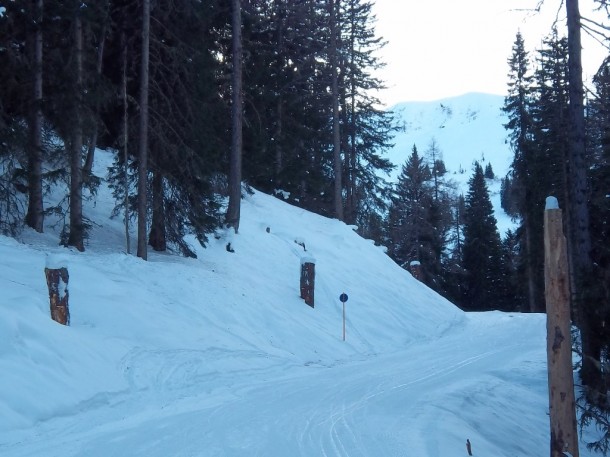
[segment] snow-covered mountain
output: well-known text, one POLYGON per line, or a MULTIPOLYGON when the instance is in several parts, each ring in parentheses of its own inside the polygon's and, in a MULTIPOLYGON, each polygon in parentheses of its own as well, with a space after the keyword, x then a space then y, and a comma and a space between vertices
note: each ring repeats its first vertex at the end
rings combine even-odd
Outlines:
MULTIPOLYGON (((535 457, 549 452, 544 316, 495 313, 465 314, 394 264, 382 251, 345 224, 313 214, 257 192, 243 199, 240 234, 217 233, 207 249, 197 249, 198 260, 151 252, 147 263, 123 251, 121 222, 109 218, 112 205, 108 189, 102 185, 96 201, 86 203, 85 215, 96 223, 84 253, 57 247, 58 236, 48 221, 43 235, 27 230, 19 241, 0 236, 0 454, 4 457, 44 457, 331 456, 408 456, 429 457, 465 455, 467 438, 475 455, 535 457), (68 265, 71 323, 67 328, 51 321, 43 270, 47 255, 62 256, 68 265), (316 259, 315 308, 308 307, 299 296, 299 272, 302 259, 316 259), (342 293, 346 293, 346 341, 342 341, 342 293), (225 249, 230 241, 235 252, 225 249)), ((103 176, 111 159, 101 151, 96 158, 96 174, 103 176)), ((582 446, 581 456, 591 456, 582 446)))
POLYGON ((507 174, 512 158, 512 152, 507 140, 507 132, 503 125, 508 121, 501 109, 504 103, 504 96, 478 93, 470 93, 465 95, 428 102, 407 102, 398 104, 392 107, 402 128, 396 135, 393 146, 386 155, 397 166, 390 179, 395 180, 401 168, 411 153, 415 144, 420 155, 424 157, 433 140, 440 151, 448 171, 447 178, 455 182, 460 190, 465 194, 468 188, 467 183, 472 174, 473 162, 477 161, 484 167, 490 163, 497 179, 487 181, 500 233, 504 234, 506 230, 515 226, 514 222, 505 214, 500 205, 500 179, 507 174))

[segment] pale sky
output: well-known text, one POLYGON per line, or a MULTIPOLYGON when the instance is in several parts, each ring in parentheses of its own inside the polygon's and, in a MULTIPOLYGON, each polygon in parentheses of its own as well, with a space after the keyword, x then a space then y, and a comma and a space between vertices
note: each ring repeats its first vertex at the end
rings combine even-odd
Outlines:
MULTIPOLYGON (((517 31, 521 31, 528 51, 533 51, 540 47, 542 38, 550 33, 552 23, 559 12, 558 28, 561 35, 565 35, 565 9, 560 0, 545 0, 540 14, 531 11, 540 0, 375 0, 373 11, 377 18, 376 31, 388 42, 381 56, 387 65, 379 74, 389 87, 379 95, 386 107, 402 101, 426 101, 459 95, 469 92, 483 92, 504 95, 506 91, 508 68, 507 60, 510 56, 517 31)), ((594 74, 605 55, 604 48, 583 33, 583 66, 586 79, 594 74)), ((580 0, 581 16, 592 16, 593 0, 580 0)), ((536 53, 530 52, 530 57, 534 57, 536 53)))

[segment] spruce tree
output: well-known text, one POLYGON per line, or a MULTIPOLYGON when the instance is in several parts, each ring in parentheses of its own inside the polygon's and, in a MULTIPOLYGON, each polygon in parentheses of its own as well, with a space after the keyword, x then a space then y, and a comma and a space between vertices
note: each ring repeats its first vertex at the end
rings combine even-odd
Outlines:
POLYGON ((394 189, 391 206, 389 213, 390 235, 390 255, 402 268, 407 268, 412 261, 420 261, 424 274, 424 280, 430 279, 429 271, 434 259, 433 249, 431 245, 433 228, 430 224, 429 213, 432 201, 432 187, 430 170, 423 157, 420 157, 416 146, 414 144, 411 154, 403 166, 394 189))
POLYGON ((494 179, 495 177, 495 175, 493 171, 492 166, 490 162, 489 161, 486 165, 484 173, 486 179, 494 179))
POLYGON ((451 213, 451 226, 448 232, 446 242, 447 253, 444 258, 443 263, 442 285, 443 295, 457 305, 463 307, 464 303, 466 284, 466 273, 463 266, 464 228, 466 210, 465 199, 461 193, 460 195, 451 199, 450 211, 451 213))
POLYGON ((540 246, 535 246, 536 232, 535 221, 539 219, 531 204, 534 199, 533 192, 537 185, 536 178, 532 172, 534 162, 535 146, 533 137, 534 131, 532 114, 534 99, 533 75, 530 70, 530 62, 522 35, 518 31, 512 50, 511 56, 508 60, 509 70, 508 94, 505 98, 503 109, 509 119, 505 126, 509 134, 509 138, 514 156, 511 166, 511 174, 505 178, 502 195, 503 207, 510 208, 510 215, 521 217, 522 230, 520 239, 524 275, 523 279, 528 288, 529 310, 535 312, 543 309, 540 269, 534 253, 539 252, 540 246))
POLYGON ((0 17, 0 79, 3 83, 0 87, 0 233, 14 236, 20 231, 24 220, 22 193, 27 193, 28 197, 26 224, 38 231, 43 229, 42 175, 41 171, 44 146, 41 141, 41 116, 42 104, 40 84, 43 76, 41 64, 42 52, 42 27, 40 2, 5 2, 5 12, 0 17))
POLYGON ((501 240, 497 228, 492 205, 485 180, 483 169, 478 162, 475 162, 473 174, 469 181, 469 190, 465 200, 465 212, 463 262, 463 266, 466 271, 466 287, 463 307, 467 310, 484 310, 501 308, 503 298, 501 294, 504 289, 503 281, 501 240))
MULTIPOLYGON (((145 196, 146 219, 150 218, 150 231, 144 234, 144 242, 156 250, 175 250, 187 256, 195 256, 194 250, 183 238, 192 233, 201 244, 205 244, 206 238, 221 222, 213 186, 223 167, 222 158, 230 143, 229 106, 222 98, 219 87, 220 64, 215 56, 218 34, 223 34, 230 18, 230 10, 221 11, 214 1, 207 5, 188 1, 179 5, 174 2, 161 2, 151 10, 149 78, 148 162, 146 167, 145 192, 139 193, 145 196)), ((136 64, 124 66, 123 61, 139 62, 141 51, 141 9, 134 4, 112 4, 111 21, 115 26, 113 32, 119 39, 108 41, 104 73, 111 83, 120 89, 125 83, 125 98, 102 108, 102 117, 108 131, 99 138, 103 144, 121 150, 111 173, 111 183, 117 203, 115 214, 128 207, 128 215, 134 215, 136 209, 134 169, 125 171, 125 165, 138 165, 135 155, 138 150, 140 109, 137 104, 140 86, 129 81, 139 81, 141 74, 136 64), (131 156, 124 157, 125 147, 131 156)))
MULTIPOLYGON (((588 161, 591 165, 589 172, 591 185, 590 204, 591 237, 592 245, 591 253, 595 268, 591 271, 587 289, 587 297, 591 300, 587 314, 590 320, 588 324, 589 329, 590 347, 597 347, 601 353, 607 353, 610 349, 610 331, 602 323, 610 320, 610 200, 608 196, 610 187, 610 59, 607 58, 601 65, 594 78, 594 89, 588 109, 588 161)), ((603 373, 607 371, 606 361, 603 357, 598 363, 603 373)), ((594 394, 589 400, 596 400, 594 394)), ((600 386, 589 385, 595 389, 600 386)))
POLYGON ((373 211, 379 214, 385 212, 384 201, 389 186, 381 176, 390 172, 394 167, 388 159, 383 157, 383 152, 391 146, 391 140, 396 127, 393 113, 377 108, 380 104, 376 94, 385 87, 383 82, 373 76, 372 72, 384 65, 377 54, 386 43, 376 35, 371 2, 362 0, 343 0, 341 39, 343 62, 342 85, 343 89, 341 101, 344 127, 342 142, 345 153, 344 167, 345 221, 365 229, 366 222, 373 211))

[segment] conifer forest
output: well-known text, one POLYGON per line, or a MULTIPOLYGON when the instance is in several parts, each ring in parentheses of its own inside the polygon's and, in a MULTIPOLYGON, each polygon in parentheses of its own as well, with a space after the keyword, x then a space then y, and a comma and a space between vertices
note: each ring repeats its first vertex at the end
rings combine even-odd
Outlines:
MULTIPOLYGON (((83 199, 93 197, 102 179, 110 183, 116 202, 114 216, 124 220, 126 233, 137 232, 137 246, 132 247, 126 235, 126 250, 146 259, 148 249, 196 255, 183 237, 192 233, 203 246, 218 229, 239 230, 239 200, 252 187, 295 205, 355 226, 360 234, 387 248, 388 256, 407 270, 411 261, 421 262, 423 282, 466 311, 544 312, 544 278, 543 213, 545 196, 555 195, 564 211, 569 250, 573 322, 580 331, 577 350, 582 352, 581 377, 589 389, 587 400, 600 408, 589 413, 599 419, 608 409, 610 323, 610 56, 602 63, 590 86, 582 83, 579 35, 586 23, 569 10, 577 2, 567 0, 568 34, 550 29, 535 53, 528 53, 518 32, 512 50, 507 50, 506 135, 514 153, 510 173, 502 178, 502 208, 517 221, 517 229, 502 236, 498 231, 485 179, 495 178, 491 166, 474 163, 465 195, 452 186, 436 143, 413 146, 394 183, 387 178, 394 165, 383 156, 399 126, 393 112, 382 109, 376 94, 385 87, 374 71, 385 63, 378 57, 385 40, 376 33, 371 0, 24 0, 0 2, 0 201, 0 234, 17 237, 23 229, 44 231, 46 218, 53 217, 63 223, 59 243, 85 251, 91 223, 83 212, 83 199), (107 176, 97 176, 91 171, 96 148, 112 150, 115 160, 107 176), (50 207, 44 204, 51 189, 61 189, 64 197, 50 207)), ((610 7, 605 0, 597 1, 602 10, 610 7)))

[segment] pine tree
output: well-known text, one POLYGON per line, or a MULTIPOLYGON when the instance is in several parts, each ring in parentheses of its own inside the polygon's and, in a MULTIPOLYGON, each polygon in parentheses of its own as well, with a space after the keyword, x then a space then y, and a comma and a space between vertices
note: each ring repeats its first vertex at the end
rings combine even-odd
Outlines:
POLYGON ((486 179, 494 179, 495 177, 495 175, 493 171, 492 166, 490 162, 489 161, 486 165, 484 173, 486 179))
MULTIPOLYGON (((532 266, 531 274, 538 296, 535 301, 540 311, 544 311, 544 280, 543 276, 544 254, 543 225, 540 215, 544 213, 544 203, 547 196, 556 196, 560 203, 560 207, 569 213, 569 200, 567 192, 568 98, 568 89, 567 42, 565 38, 559 38, 555 29, 552 34, 544 40, 537 59, 538 67, 535 73, 536 86, 535 91, 535 104, 532 110, 534 147, 527 166, 528 174, 530 178, 522 204, 523 211, 526 212, 531 231, 526 233, 531 247, 527 255, 532 266)), ((570 219, 566 218, 566 233, 570 233, 570 219)))
POLYGON ((0 87, 0 233, 7 235, 17 235, 21 229, 24 217, 22 193, 27 193, 28 201, 26 224, 38 231, 42 231, 43 216, 41 167, 44 148, 40 137, 42 125, 36 126, 42 107, 42 102, 37 93, 38 85, 42 80, 42 69, 39 60, 42 56, 41 42, 42 32, 41 10, 38 2, 6 2, 4 14, 0 15, 0 79, 3 83, 0 87))
POLYGON ((384 87, 383 83, 372 75, 372 71, 384 66, 376 53, 386 44, 381 38, 376 36, 371 2, 360 0, 344 0, 343 5, 342 20, 342 85, 343 89, 341 102, 344 127, 342 143, 345 153, 344 168, 345 220, 363 229, 372 210, 380 214, 385 212, 384 200, 389 186, 382 177, 384 173, 389 173, 393 168, 392 163, 381 155, 389 146, 395 127, 393 113, 378 108, 379 104, 376 93, 384 87))
MULTIPOLYGON (((431 173, 423 157, 420 157, 417 149, 414 144, 411 154, 403 166, 396 184, 389 213, 390 235, 390 256, 400 265, 407 268, 412 260, 421 262, 423 271, 428 272, 434 257, 431 246, 433 228, 431 226, 429 220, 429 212, 432 201, 431 173)), ((430 279, 428 274, 424 274, 425 279, 430 279)))
POLYGON ((508 94, 505 98, 503 110, 508 115, 508 121, 505 127, 509 133, 509 137, 514 156, 511 166, 511 176, 504 181, 503 203, 512 210, 510 214, 522 217, 521 244, 524 248, 522 253, 526 267, 524 280, 528 286, 529 310, 534 312, 543 310, 542 291, 540 281, 539 264, 536 263, 534 252, 539 252, 540 246, 536 249, 535 244, 535 221, 539 218, 529 202, 535 201, 532 193, 536 187, 536 177, 532 172, 534 161, 534 129, 532 116, 534 97, 533 77, 530 73, 530 62, 521 33, 517 33, 511 56, 508 60, 509 68, 508 94))
POLYGON ((392 164, 381 155, 388 148, 395 127, 392 114, 377 107, 376 91, 383 88, 382 82, 373 77, 371 70, 381 65, 376 53, 385 44, 375 34, 370 1, 347 0, 335 3, 336 34, 330 34, 331 21, 329 4, 324 0, 302 2, 290 1, 253 2, 244 8, 244 67, 248 69, 246 73, 244 116, 244 180, 259 189, 268 192, 283 190, 292 203, 329 216, 335 216, 336 202, 335 175, 341 175, 341 197, 345 221, 363 228, 374 212, 380 215, 385 212, 384 195, 389 187, 382 175, 392 169, 392 164), (336 36, 338 51, 337 65, 340 69, 337 75, 339 114, 336 118, 340 123, 339 147, 342 169, 335 171, 336 139, 333 135, 334 118, 333 113, 332 74, 330 36, 336 36))
MULTIPOLYGON (((610 185, 610 60, 608 57, 600 67, 594 78, 594 92, 588 108, 588 140, 587 145, 590 156, 588 162, 592 165, 589 171, 591 185, 590 206, 591 236, 592 248, 591 253, 594 265, 587 282, 587 297, 590 301, 587 316, 590 320, 587 325, 589 330, 589 347, 597 347, 601 353, 607 353, 610 349, 610 332, 606 326, 600 324, 610 319, 610 201, 608 194, 610 185)), ((605 357, 599 361, 602 373, 607 371, 605 357)), ((595 401, 598 395, 589 395, 589 401, 595 401)), ((588 386, 594 389, 600 388, 593 383, 588 386)))
POLYGON ((451 226, 447 236, 446 245, 448 251, 443 261, 442 288, 444 296, 460 307, 464 306, 466 282, 466 272, 463 266, 464 228, 466 210, 465 197, 462 194, 452 199, 450 207, 451 215, 451 226))
MULTIPOLYGON (((183 238, 191 232, 202 245, 206 243, 206 233, 210 233, 221 223, 213 184, 223 165, 221 157, 229 148, 229 107, 221 98, 218 79, 220 63, 214 57, 215 45, 230 15, 224 15, 211 4, 203 5, 199 2, 161 2, 152 10, 149 71, 149 136, 145 210, 150 217, 150 231, 143 238, 154 250, 176 250, 187 256, 195 256, 194 250, 183 238)), ((124 82, 122 60, 138 61, 141 50, 140 22, 141 11, 128 5, 116 5, 110 14, 120 40, 109 40, 104 71, 113 84, 120 88, 124 82)), ((126 88, 128 106, 108 106, 101 112, 109 131, 100 139, 110 146, 123 150, 125 146, 133 155, 138 149, 139 133, 137 121, 140 117, 135 101, 138 97, 139 85, 130 83, 126 88), (123 145, 125 108, 130 122, 127 128, 128 143, 123 145)), ((125 194, 125 189, 134 185, 135 180, 128 186, 124 183, 130 180, 130 173, 125 171, 125 162, 132 162, 135 157, 119 157, 113 170, 113 187, 118 204, 116 210, 135 210, 135 199, 125 194)), ((136 66, 132 65, 126 68, 128 80, 139 80, 141 75, 136 66)))
POLYGON ((477 161, 474 166, 474 172, 469 181, 469 190, 465 200, 465 214, 463 260, 463 266, 467 273, 464 309, 471 310, 484 310, 501 308, 503 298, 501 295, 504 288, 503 282, 501 241, 498 232, 491 202, 482 167, 477 161))

